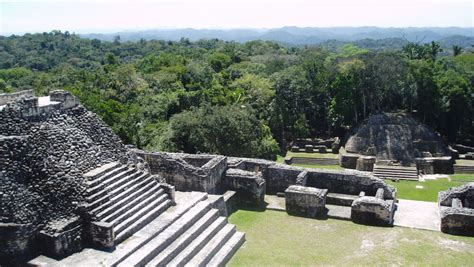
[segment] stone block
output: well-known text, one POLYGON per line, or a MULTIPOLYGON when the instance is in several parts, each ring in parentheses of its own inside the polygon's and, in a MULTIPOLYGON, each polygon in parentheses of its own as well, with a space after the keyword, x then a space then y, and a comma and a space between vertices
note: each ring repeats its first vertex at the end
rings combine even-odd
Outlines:
POLYGON ((237 194, 235 191, 227 190, 223 195, 224 200, 226 207, 226 212, 228 216, 229 216, 236 211, 237 211, 238 207, 237 194))
POLYGON ((438 202, 440 209, 441 227, 441 231, 447 233, 459 235, 474 236, 474 183, 470 183, 462 186, 451 188, 446 191, 439 192, 438 197, 438 202))
POLYGON ((358 158, 356 164, 356 169, 360 171, 365 171, 372 172, 373 170, 374 165, 376 161, 376 157, 374 156, 362 156, 358 158))
POLYGON ((308 153, 312 153, 314 152, 314 148, 313 145, 305 145, 305 152, 308 153))
POLYGON ((162 188, 167 195, 168 193, 169 200, 174 204, 172 205, 176 205, 175 187, 169 184, 165 183, 160 183, 160 188, 162 188))
POLYGON ((380 198, 376 197, 365 196, 357 199, 353 201, 351 208, 351 217, 352 221, 362 224, 369 225, 389 226, 393 224, 393 217, 395 210, 394 200, 384 200, 380 198))
POLYGON ((83 245, 83 232, 82 221, 77 216, 68 220, 60 220, 50 223, 45 230, 40 231, 39 236, 39 241, 41 245, 42 254, 57 259, 61 259, 76 252, 82 251, 83 245))
POLYGON ((265 181, 262 177, 261 173, 253 172, 246 171, 238 169, 228 169, 225 174, 224 181, 224 185, 226 189, 232 190, 237 192, 237 196, 239 203, 258 207, 264 207, 264 198, 266 189, 266 185, 265 181))
POLYGON ((97 248, 104 249, 110 248, 114 247, 115 235, 113 225, 112 223, 104 222, 92 222, 90 223, 89 232, 90 240, 93 246, 97 248))
POLYGON ((356 169, 357 165, 357 161, 360 156, 361 155, 356 154, 352 154, 346 153, 348 154, 341 154, 339 160, 339 165, 344 168, 351 169, 356 169))
POLYGON ((321 217, 325 215, 326 211, 325 207, 326 203, 326 198, 328 191, 327 189, 321 189, 315 188, 296 185, 292 185, 285 190, 285 196, 286 210, 288 214, 295 215, 301 215, 313 218, 321 217))

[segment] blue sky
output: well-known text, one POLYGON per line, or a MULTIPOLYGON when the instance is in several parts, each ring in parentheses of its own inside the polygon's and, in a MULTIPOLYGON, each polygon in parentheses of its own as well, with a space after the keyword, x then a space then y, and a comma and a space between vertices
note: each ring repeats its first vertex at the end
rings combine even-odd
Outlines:
POLYGON ((55 29, 80 33, 167 28, 272 28, 284 26, 317 27, 346 26, 412 27, 436 26, 443 27, 455 26, 466 27, 474 27, 474 1, 458 0, 310 0, 155 0, 115 1, 111 0, 39 1, 17 1, 11 2, 0 0, 0 34, 49 31, 55 29))

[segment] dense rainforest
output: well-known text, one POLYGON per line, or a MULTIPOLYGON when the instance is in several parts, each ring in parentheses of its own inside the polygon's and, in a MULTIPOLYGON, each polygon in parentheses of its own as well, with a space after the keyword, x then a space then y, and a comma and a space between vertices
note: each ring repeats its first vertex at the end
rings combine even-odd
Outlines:
POLYGON ((368 50, 349 44, 330 50, 316 46, 290 47, 267 41, 253 41, 245 43, 222 41, 216 39, 191 42, 187 39, 176 41, 141 40, 134 42, 121 42, 119 35, 111 42, 83 38, 67 32, 54 31, 47 33, 18 36, 0 37, 0 93, 33 89, 40 95, 59 88, 71 91, 90 110, 100 115, 125 142, 140 148, 194 153, 205 152, 236 156, 273 158, 295 138, 341 136, 349 129, 372 114, 384 111, 407 111, 441 133, 448 142, 456 142, 472 145, 474 141, 474 53, 457 46, 452 47, 452 55, 440 56, 442 48, 435 42, 424 44, 408 43, 400 50, 368 50))

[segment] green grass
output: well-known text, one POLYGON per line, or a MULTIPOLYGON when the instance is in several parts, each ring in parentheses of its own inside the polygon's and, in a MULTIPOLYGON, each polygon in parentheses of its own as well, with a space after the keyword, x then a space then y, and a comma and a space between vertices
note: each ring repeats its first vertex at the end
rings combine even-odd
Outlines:
POLYGON ((455 182, 474 182, 474 174, 452 174, 454 175, 450 175, 451 180, 455 182))
POLYGON ((339 170, 343 170, 345 169, 337 165, 319 165, 301 164, 293 164, 290 166, 296 166, 308 168, 322 169, 339 170))
POLYGON ((474 182, 474 176, 466 174, 457 174, 453 175, 450 175, 450 179, 445 178, 441 179, 431 180, 427 180, 423 182, 419 181, 404 181, 394 182, 386 179, 386 182, 396 187, 397 191, 398 198, 403 199, 417 200, 424 201, 437 202, 438 192, 446 190, 452 187, 460 186, 468 182, 474 182), (421 187, 423 188, 417 188, 417 186, 421 187))
POLYGON ((262 212, 239 210, 229 218, 230 222, 237 225, 237 229, 246 233, 246 241, 229 263, 229 266, 319 266, 323 265, 340 266, 362 266, 367 265, 388 266, 398 265, 421 266, 474 266, 474 238, 451 236, 437 232, 398 227, 390 228, 364 226, 341 220, 319 220, 290 216, 283 212, 269 210, 262 212))
POLYGON ((288 151, 286 155, 286 157, 293 157, 312 158, 323 158, 336 159, 338 158, 338 154, 326 153, 312 153, 298 152, 294 152, 288 151))
POLYGON ((406 181, 394 182, 386 180, 387 183, 396 187, 397 189, 397 194, 398 198, 403 199, 417 200, 424 201, 437 202, 438 192, 446 190, 452 187, 461 185, 463 183, 452 182, 447 179, 438 179, 436 180, 428 180, 424 182, 412 181, 406 181), (423 188, 417 188, 417 186, 421 187, 423 188))

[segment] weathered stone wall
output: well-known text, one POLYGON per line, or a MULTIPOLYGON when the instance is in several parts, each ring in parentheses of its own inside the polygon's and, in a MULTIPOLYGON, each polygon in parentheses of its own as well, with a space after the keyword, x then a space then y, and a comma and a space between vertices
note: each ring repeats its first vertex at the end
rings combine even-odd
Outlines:
POLYGON ((290 185, 296 184, 297 177, 304 169, 299 167, 294 167, 282 164, 275 164, 264 169, 262 173, 267 185, 267 192, 273 194, 280 192, 284 192, 290 185))
POLYGON ((438 198, 438 202, 440 209, 441 227, 441 231, 452 234, 461 235, 474 236, 474 183, 470 183, 463 186, 451 188, 446 191, 439 192, 438 198))
POLYGON ((150 169, 153 174, 158 174, 166 179, 166 182, 175 186, 176 190, 181 191, 202 191, 210 193, 218 192, 223 174, 227 169, 227 158, 222 156, 200 155, 195 155, 178 153, 148 152, 136 150, 137 155, 143 158, 149 165, 150 169), (205 163, 202 167, 198 165, 205 163))
POLYGON ((285 200, 286 210, 288 214, 295 215, 300 215, 313 218, 325 216, 326 211, 325 207, 326 203, 326 198, 328 191, 327 189, 321 189, 296 185, 292 185, 285 190, 285 200))
POLYGON ((228 190, 232 190, 237 192, 239 201, 244 204, 256 207, 263 207, 266 187, 265 181, 262 177, 261 173, 248 171, 237 169, 228 169, 225 174, 223 181, 224 187, 228 190))
POLYGON ((374 196, 379 188, 384 189, 384 199, 394 199, 396 194, 396 189, 386 183, 381 179, 369 174, 356 171, 350 171, 348 170, 344 171, 322 170, 309 170, 306 186, 328 189, 330 193, 337 193, 355 195, 359 195, 362 190, 366 196, 374 196))
POLYGON ((352 203, 351 210, 351 220, 357 223, 369 225, 373 225, 388 226, 393 224, 393 218, 395 210, 394 200, 385 200, 381 198, 377 197, 364 196, 357 199, 352 203))
POLYGON ((81 218, 77 216, 49 222, 39 234, 38 240, 41 245, 41 253, 52 258, 60 259, 71 254, 82 250, 83 246, 83 227, 81 218))
POLYGON ((0 94, 0 106, 7 104, 9 102, 24 98, 29 98, 34 96, 33 90, 26 90, 22 91, 13 93, 6 93, 0 94))

